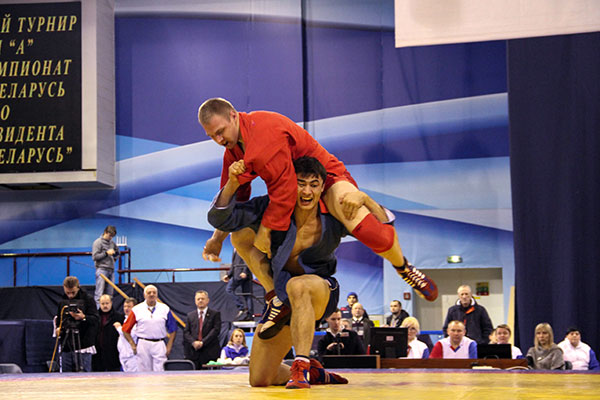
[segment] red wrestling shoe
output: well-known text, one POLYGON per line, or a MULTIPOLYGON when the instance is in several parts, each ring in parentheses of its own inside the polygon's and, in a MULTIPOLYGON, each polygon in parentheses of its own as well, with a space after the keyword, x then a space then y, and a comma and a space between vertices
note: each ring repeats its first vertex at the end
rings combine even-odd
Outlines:
POLYGON ((402 278, 406 282, 415 289, 416 293, 421 297, 429 301, 434 301, 438 295, 438 290, 434 281, 412 265, 404 257, 404 266, 400 267, 394 266, 397 272, 402 278))
POLYGON ((259 338, 264 340, 269 339, 278 334, 285 325, 290 321, 291 315, 291 310, 288 306, 281 302, 277 296, 272 296, 266 305, 266 308, 260 321, 259 324, 262 324, 261 330, 258 333, 259 338))
POLYGON ((291 375, 290 379, 286 385, 286 389, 297 389, 310 388, 309 377, 309 370, 312 365, 308 362, 299 360, 295 360, 292 365, 291 370, 291 375))
POLYGON ((330 372, 326 371, 319 361, 315 359, 310 359, 309 382, 311 384, 317 385, 322 384, 347 384, 348 380, 340 375, 330 372))

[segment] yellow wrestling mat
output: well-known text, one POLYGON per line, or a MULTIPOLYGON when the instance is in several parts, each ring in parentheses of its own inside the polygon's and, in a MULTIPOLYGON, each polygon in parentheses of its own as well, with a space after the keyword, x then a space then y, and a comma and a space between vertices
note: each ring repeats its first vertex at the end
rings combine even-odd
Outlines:
POLYGON ((56 399, 72 397, 83 400, 102 399, 118 400, 139 399, 234 399, 238 400, 287 399, 306 399, 319 398, 335 400, 380 399, 431 399, 438 400, 461 399, 600 399, 600 374, 582 373, 538 373, 531 371, 512 371, 418 370, 348 370, 338 371, 351 382, 346 385, 333 385, 321 386, 315 385, 310 389, 288 390, 283 387, 251 388, 248 384, 248 370, 228 371, 179 371, 156 373, 127 374, 119 372, 108 373, 56 374, 26 374, 0 375, 0 392, 5 399, 56 399))

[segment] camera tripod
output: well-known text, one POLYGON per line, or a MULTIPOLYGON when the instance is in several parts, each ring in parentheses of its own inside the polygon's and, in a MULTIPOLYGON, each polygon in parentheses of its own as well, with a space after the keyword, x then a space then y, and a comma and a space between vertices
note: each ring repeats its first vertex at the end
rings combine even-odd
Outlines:
POLYGON ((65 333, 60 344, 59 353, 60 354, 59 361, 59 372, 62 373, 63 371, 63 354, 69 352, 64 352, 65 345, 70 344, 71 351, 73 355, 74 368, 74 372, 79 372, 83 371, 83 366, 81 360, 81 345, 80 334, 79 329, 69 327, 65 329, 65 333))

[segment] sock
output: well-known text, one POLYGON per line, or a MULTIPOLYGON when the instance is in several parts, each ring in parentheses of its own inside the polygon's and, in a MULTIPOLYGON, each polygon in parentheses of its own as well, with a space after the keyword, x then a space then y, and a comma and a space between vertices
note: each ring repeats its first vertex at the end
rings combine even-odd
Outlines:
POLYGON ((372 213, 369 213, 354 229, 351 233, 354 237, 378 254, 391 249, 394 243, 394 236, 395 232, 393 226, 381 223, 372 213))

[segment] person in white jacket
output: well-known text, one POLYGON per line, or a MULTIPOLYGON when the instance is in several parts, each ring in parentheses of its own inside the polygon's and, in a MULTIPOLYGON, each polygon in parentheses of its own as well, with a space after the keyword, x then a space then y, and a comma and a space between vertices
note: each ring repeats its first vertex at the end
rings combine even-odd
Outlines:
MULTIPOLYGON (((117 344, 117 348, 119 352, 119 359, 124 372, 137 372, 137 364, 136 357, 130 345, 125 338, 122 331, 122 326, 119 322, 115 322, 114 325, 119 334, 119 338, 117 344)), ((132 309, 137 303, 136 298, 129 297, 124 301, 123 308, 125 316, 125 322, 132 309)), ((137 343, 136 325, 132 330, 131 335, 135 342, 137 343)))
POLYGON ((568 329, 564 340, 557 345, 563 350, 563 359, 572 363, 572 370, 600 370, 600 365, 594 352, 589 345, 581 341, 581 334, 578 328, 572 327, 568 329))

